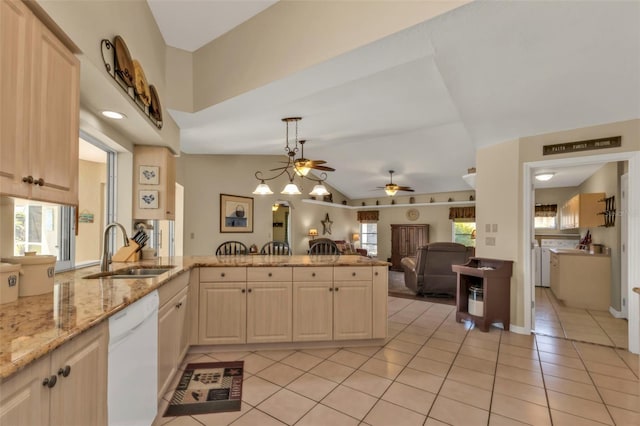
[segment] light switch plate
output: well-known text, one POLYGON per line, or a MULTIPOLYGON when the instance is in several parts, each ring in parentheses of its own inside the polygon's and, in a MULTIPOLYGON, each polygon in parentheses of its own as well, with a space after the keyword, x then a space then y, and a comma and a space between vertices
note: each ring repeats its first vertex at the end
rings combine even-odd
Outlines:
POLYGON ((492 224, 492 232, 498 232, 498 224, 492 224))
POLYGON ((491 224, 486 224, 485 227, 485 232, 489 233, 490 231, 491 233, 491 224))

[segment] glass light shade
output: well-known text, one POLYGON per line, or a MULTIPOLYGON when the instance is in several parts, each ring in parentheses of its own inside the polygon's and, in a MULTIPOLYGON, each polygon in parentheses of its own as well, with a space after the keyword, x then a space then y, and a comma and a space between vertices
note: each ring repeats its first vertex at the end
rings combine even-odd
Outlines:
POLYGON ((390 187, 386 187, 385 190, 386 194, 389 196, 394 196, 397 192, 398 190, 394 188, 390 187))
POLYGON ((318 234, 318 230, 314 228, 310 228, 312 229, 309 229, 309 231, 308 235, 311 236, 317 236, 318 234))
POLYGON ((311 168, 307 166, 308 162, 306 161, 301 161, 297 160, 294 164, 294 168, 295 172, 298 176, 307 176, 311 168))
POLYGON ((554 174, 555 173, 542 173, 535 175, 535 179, 539 181, 548 181, 553 178, 554 174))
POLYGON ((268 195, 273 194, 273 193, 269 186, 263 180, 256 188, 253 192, 253 194, 264 195, 268 195))
POLYGON ((354 233, 352 236, 352 239, 355 243, 355 241, 359 241, 360 239, 359 235, 358 233, 354 233))
POLYGON ((320 183, 320 184, 315 185, 313 189, 309 194, 309 195, 320 196, 329 195, 330 193, 329 192, 324 185, 320 183))
POLYGON ((279 204, 276 204, 272 205, 272 211, 274 211, 274 212, 278 210, 279 206, 279 204))
POLYGON ((297 195, 302 194, 297 186, 297 185, 292 182, 288 183, 280 194, 293 195, 297 195))

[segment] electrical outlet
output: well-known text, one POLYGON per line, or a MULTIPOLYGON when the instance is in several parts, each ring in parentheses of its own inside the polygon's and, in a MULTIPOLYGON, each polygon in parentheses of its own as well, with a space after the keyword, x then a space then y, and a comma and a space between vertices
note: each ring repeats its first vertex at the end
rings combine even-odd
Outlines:
POLYGON ((498 224, 492 224, 492 232, 496 233, 497 231, 498 233, 498 224))
POLYGON ((486 237, 485 240, 485 244, 488 246, 495 246, 495 241, 496 243, 495 237, 486 237))

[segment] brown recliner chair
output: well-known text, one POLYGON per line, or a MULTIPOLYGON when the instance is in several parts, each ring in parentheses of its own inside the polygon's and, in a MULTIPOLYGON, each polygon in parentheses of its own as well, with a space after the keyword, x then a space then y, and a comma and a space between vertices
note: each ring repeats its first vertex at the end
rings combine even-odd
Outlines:
POLYGON ((408 257, 401 260, 404 271, 406 286, 420 295, 424 294, 433 295, 443 295, 456 296, 457 278, 456 273, 452 271, 451 265, 466 263, 474 254, 476 250, 472 247, 467 247, 461 244, 446 242, 438 242, 419 247, 415 257, 408 257))

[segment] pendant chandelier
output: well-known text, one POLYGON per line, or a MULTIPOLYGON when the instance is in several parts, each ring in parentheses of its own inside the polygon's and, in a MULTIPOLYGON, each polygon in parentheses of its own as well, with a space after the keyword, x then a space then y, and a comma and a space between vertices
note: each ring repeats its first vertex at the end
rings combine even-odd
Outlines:
POLYGON ((323 183, 327 176, 326 171, 334 171, 335 169, 324 165, 327 161, 319 160, 309 160, 304 157, 304 148, 305 140, 298 140, 298 123, 302 117, 289 117, 281 119, 286 124, 285 147, 285 152, 287 155, 287 160, 284 166, 269 170, 272 172, 280 172, 270 177, 265 177, 261 171, 256 171, 255 176, 260 182, 252 194, 265 195, 274 194, 266 182, 267 181, 273 180, 286 173, 289 179, 289 182, 280 193, 287 195, 297 195, 301 194, 300 188, 294 181, 295 176, 300 177, 303 181, 305 178, 317 183, 309 194, 315 196, 322 196, 330 194, 323 183), (319 179, 309 175, 310 169, 321 170, 319 179), (290 138, 290 128, 293 127, 292 132, 294 138, 290 138), (300 151, 300 157, 296 157, 300 151))

